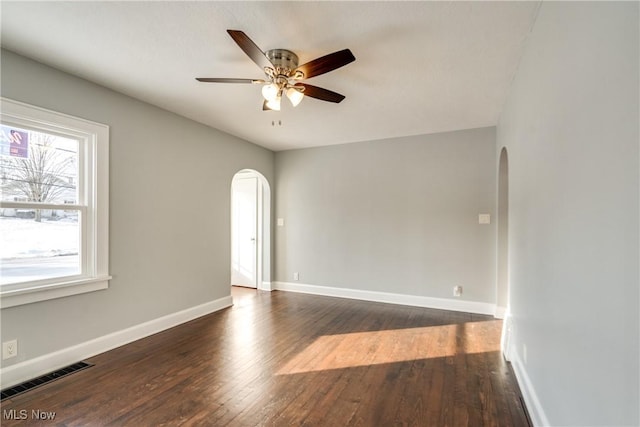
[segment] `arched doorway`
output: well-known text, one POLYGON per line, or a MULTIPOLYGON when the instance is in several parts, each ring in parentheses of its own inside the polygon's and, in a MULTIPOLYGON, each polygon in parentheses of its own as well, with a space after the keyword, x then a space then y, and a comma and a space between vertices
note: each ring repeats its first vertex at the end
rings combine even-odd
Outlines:
POLYGON ((497 283, 496 304, 498 317, 504 318, 503 330, 501 344, 503 353, 508 360, 508 353, 511 323, 509 308, 509 265, 508 248, 509 194, 508 171, 508 156, 506 147, 503 147, 500 153, 499 163, 498 184, 498 222, 497 226, 498 230, 497 239, 497 283))
POLYGON ((263 175, 254 170, 245 169, 236 173, 233 178, 231 188, 231 285, 267 290, 271 290, 270 273, 271 221, 270 217, 271 207, 271 197, 269 183, 263 175))

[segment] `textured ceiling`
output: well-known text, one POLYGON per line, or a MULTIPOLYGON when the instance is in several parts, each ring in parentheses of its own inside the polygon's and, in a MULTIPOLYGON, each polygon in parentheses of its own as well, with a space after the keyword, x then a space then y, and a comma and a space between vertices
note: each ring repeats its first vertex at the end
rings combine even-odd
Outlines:
POLYGON ((537 12, 540 2, 161 2, 1 2, 1 45, 10 50, 274 150, 280 150, 491 126, 496 124, 528 34, 537 12), (346 95, 344 102, 335 104, 307 98, 295 109, 284 100, 281 112, 263 112, 259 85, 198 83, 194 77, 264 78, 262 71, 241 51, 225 29, 243 30, 261 49, 284 48, 297 52, 301 63, 347 47, 355 54, 356 62, 306 82, 346 95), (283 126, 272 126, 272 121, 281 121, 283 126))

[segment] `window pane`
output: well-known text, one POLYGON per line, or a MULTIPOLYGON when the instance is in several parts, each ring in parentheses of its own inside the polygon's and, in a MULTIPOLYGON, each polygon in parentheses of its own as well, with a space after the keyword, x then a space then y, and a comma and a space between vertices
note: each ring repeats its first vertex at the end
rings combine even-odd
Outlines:
MULTIPOLYGON (((0 213, 0 284, 18 283, 80 274, 82 269, 79 260, 80 247, 78 211, 61 209, 25 209, 1 208, 0 213)), ((47 133, 25 129, 3 123, 0 127, 0 156, 1 200, 15 202, 39 202, 51 204, 78 204, 78 158, 79 141, 47 133)))
POLYGON ((0 127, 0 156, 2 201, 18 201, 69 204, 78 204, 78 141, 46 133, 28 130, 2 123, 0 127))
POLYGON ((16 209, 4 209, 0 218, 0 285, 68 276, 81 274, 80 255, 80 220, 78 211, 50 210, 16 209))

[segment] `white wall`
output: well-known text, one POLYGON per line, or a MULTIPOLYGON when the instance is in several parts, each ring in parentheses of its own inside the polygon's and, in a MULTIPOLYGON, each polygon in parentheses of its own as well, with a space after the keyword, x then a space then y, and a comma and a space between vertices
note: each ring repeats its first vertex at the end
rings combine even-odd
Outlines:
POLYGON ((464 286, 463 300, 494 304, 495 298, 495 226, 478 224, 478 213, 494 213, 496 176, 495 145, 495 128, 478 129, 280 152, 276 153, 276 217, 284 219, 285 227, 276 227, 276 281, 293 282, 293 272, 299 272, 299 284, 451 299, 454 285, 464 286))
POLYGON ((513 314, 513 360, 531 412, 538 424, 563 425, 639 425, 639 134, 639 57, 638 2, 545 2, 541 8, 498 126, 497 149, 507 146, 509 159, 511 310, 513 314))
POLYGON ((230 295, 230 200, 232 176, 241 169, 259 170, 270 182, 273 175, 273 153, 250 143, 6 51, 2 51, 2 96, 110 125, 110 272, 113 277, 108 290, 10 308, 1 310, 2 337, 19 339, 19 357, 3 361, 3 368, 79 344, 89 340, 225 297, 230 295))

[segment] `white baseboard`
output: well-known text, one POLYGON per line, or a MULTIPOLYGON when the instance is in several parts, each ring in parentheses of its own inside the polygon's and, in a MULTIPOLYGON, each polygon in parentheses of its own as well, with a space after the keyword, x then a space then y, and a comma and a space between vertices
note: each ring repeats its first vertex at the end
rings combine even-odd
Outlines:
POLYGON ((232 306, 232 296, 228 296, 174 313, 119 331, 67 348, 32 359, 28 360, 0 369, 1 389, 9 387, 37 377, 85 359, 162 331, 211 313, 232 306))
POLYGON ((295 292, 318 295, 355 299, 369 301, 413 306, 481 314, 490 315, 494 315, 496 311, 495 304, 471 301, 399 294, 343 288, 312 285, 298 283, 284 282, 273 282, 273 289, 278 290, 295 292))
POLYGON ((511 362, 511 355, 513 352, 513 347, 511 343, 512 336, 513 332, 513 320, 509 311, 508 310, 505 314, 503 321, 503 326, 501 334, 501 350, 504 357, 506 361, 511 362))
POLYGON ((516 351, 511 351, 511 361, 513 369, 529 414, 532 422, 534 426, 550 426, 550 424, 543 409, 533 386, 527 373, 516 351))
POLYGON ((272 286, 272 282, 264 281, 263 281, 261 285, 259 287, 260 290, 268 291, 272 291, 273 290, 272 286))
POLYGON ((507 313, 507 309, 506 307, 496 306, 495 307, 494 317, 498 319, 505 319, 506 311, 507 313))

